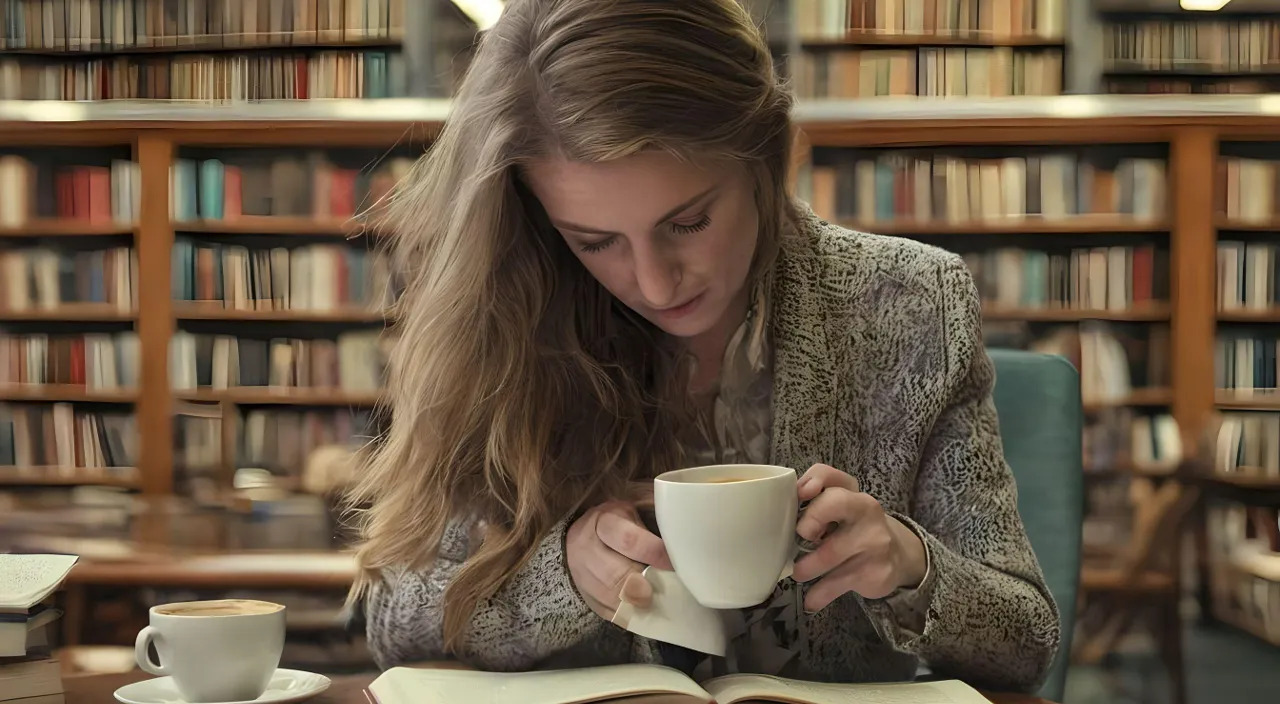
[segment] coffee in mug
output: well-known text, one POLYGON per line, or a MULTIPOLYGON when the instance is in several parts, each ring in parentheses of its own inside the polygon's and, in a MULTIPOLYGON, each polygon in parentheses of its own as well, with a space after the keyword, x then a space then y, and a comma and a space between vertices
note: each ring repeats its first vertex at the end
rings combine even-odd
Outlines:
POLYGON ((700 604, 715 609, 744 608, 757 605, 767 600, 794 558, 798 507, 796 472, 790 468, 765 465, 714 465, 666 472, 654 480, 655 518, 676 575, 700 604))
POLYGON ((140 668, 152 675, 172 677, 178 691, 187 702, 195 703, 249 701, 256 699, 265 692, 278 666, 284 645, 286 608, 282 605, 263 601, 236 599, 172 603, 153 607, 149 611, 150 625, 139 632, 135 645, 135 657, 140 668), (158 662, 152 660, 149 647, 155 645, 158 662))

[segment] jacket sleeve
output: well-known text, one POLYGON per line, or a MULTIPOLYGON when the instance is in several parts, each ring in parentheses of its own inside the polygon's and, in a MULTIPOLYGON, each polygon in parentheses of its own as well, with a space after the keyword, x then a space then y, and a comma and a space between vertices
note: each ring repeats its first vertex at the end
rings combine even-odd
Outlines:
POLYGON ((1004 458, 993 399, 994 369, 982 341, 980 301, 970 273, 956 256, 942 266, 941 278, 945 356, 946 401, 923 448, 910 517, 893 514, 920 536, 926 548, 928 566, 924 581, 915 588, 899 590, 882 599, 863 601, 880 634, 893 648, 916 655, 940 674, 948 674, 996 691, 1032 691, 1044 681, 1060 642, 1059 614, 1025 532, 1018 510, 1014 478, 1004 458))
POLYGON ((568 520, 557 523, 529 561, 492 599, 480 603, 469 624, 460 652, 446 653, 443 638, 443 593, 467 557, 467 526, 452 524, 443 539, 439 557, 429 569, 415 572, 386 570, 383 579, 370 590, 364 603, 367 642, 376 664, 383 669, 402 664, 452 659, 482 670, 513 671, 537 669, 564 660, 582 660, 602 664, 626 661, 630 635, 603 620, 591 610, 572 583, 563 553, 568 520))

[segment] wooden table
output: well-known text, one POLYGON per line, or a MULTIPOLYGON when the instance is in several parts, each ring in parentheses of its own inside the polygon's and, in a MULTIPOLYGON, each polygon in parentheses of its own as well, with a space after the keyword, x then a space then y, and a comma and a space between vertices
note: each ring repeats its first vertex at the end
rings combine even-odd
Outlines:
MULTIPOLYGON (((139 670, 126 674, 74 677, 65 679, 66 704, 108 704, 115 701, 112 695, 114 691, 123 685, 150 677, 139 670)), ((316 698, 308 700, 309 704, 368 704, 361 690, 370 683, 375 674, 335 677, 331 689, 316 698)), ((986 695, 995 704, 1052 704, 1044 700, 1025 695, 986 695)))

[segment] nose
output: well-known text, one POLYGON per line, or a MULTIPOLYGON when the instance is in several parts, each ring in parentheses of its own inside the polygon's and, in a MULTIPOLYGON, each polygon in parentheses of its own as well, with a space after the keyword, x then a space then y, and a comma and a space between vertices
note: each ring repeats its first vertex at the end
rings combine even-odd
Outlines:
POLYGON ((680 302, 676 300, 678 286, 681 281, 681 265, 673 253, 651 243, 646 243, 633 249, 633 262, 638 289, 646 304, 654 308, 667 308, 680 302))

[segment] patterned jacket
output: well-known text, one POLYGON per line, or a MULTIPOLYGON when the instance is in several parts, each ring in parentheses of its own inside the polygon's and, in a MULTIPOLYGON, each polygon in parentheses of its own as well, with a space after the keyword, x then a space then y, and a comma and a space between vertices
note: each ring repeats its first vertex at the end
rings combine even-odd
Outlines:
MULTIPOLYGON (((1018 515, 1014 479, 1004 459, 993 400, 994 370, 982 344, 980 302, 971 276, 958 256, 917 242, 847 231, 807 215, 795 240, 784 246, 774 275, 771 328, 774 353, 772 463, 802 470, 820 461, 853 473, 863 489, 923 538, 930 564, 923 584, 873 601, 849 593, 806 620, 806 670, 820 680, 837 682, 909 680, 923 661, 935 672, 999 691, 1031 691, 1043 681, 1060 643, 1059 617, 1018 515)), ((467 526, 448 531, 435 565, 426 572, 390 574, 369 595, 364 611, 370 648, 379 666, 452 657, 483 669, 506 671, 633 662, 670 662, 671 649, 624 631, 594 615, 571 582, 564 558, 565 521, 548 534, 530 562, 473 616, 462 652, 445 654, 442 643, 442 593, 467 553, 467 526)))

